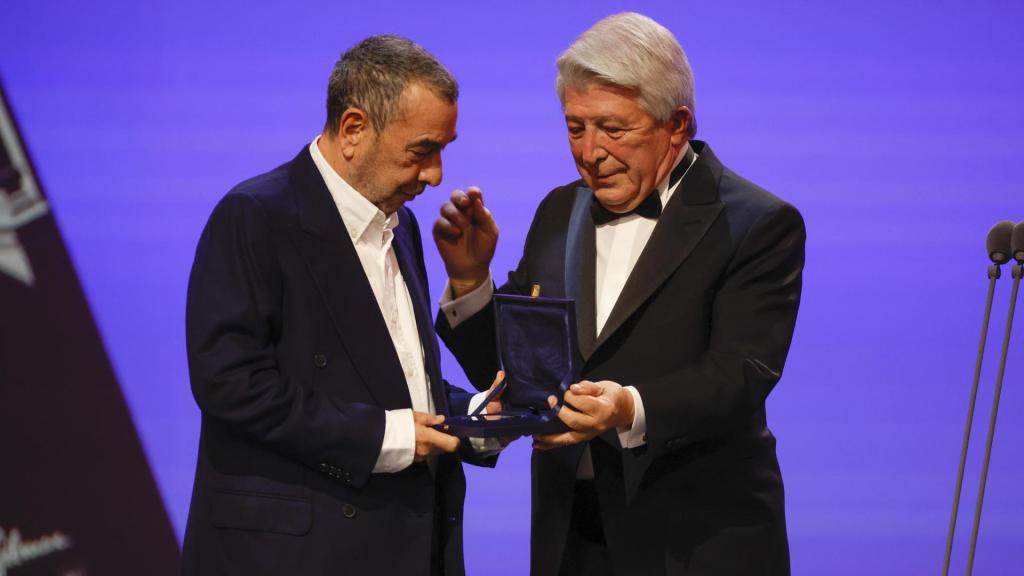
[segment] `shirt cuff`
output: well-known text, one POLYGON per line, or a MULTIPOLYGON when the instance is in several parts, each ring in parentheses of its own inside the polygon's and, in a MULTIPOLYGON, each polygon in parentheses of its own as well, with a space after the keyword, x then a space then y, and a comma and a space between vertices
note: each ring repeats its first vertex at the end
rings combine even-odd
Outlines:
POLYGON ((416 444, 415 425, 412 409, 385 410, 385 428, 383 440, 378 458, 372 473, 392 473, 401 471, 410 466, 414 461, 416 444))
POLYGON ((634 417, 632 425, 629 429, 617 428, 620 445, 625 449, 629 449, 639 447, 645 445, 647 441, 646 436, 646 422, 644 409, 642 400, 638 391, 634 386, 627 386, 623 388, 633 396, 634 404, 634 417))
MULTIPOLYGON (((469 440, 471 447, 477 454, 484 456, 490 456, 501 452, 502 448, 500 441, 496 438, 486 438, 470 437, 469 440)), ((486 398, 490 391, 485 391, 474 395, 469 401, 468 410, 469 414, 473 413, 476 409, 486 398)), ((486 408, 484 408, 481 413, 486 414, 486 408)))
POLYGON ((490 271, 487 278, 479 287, 457 299, 453 299, 450 282, 446 283, 439 305, 448 322, 450 327, 454 329, 458 324, 471 317, 487 306, 493 296, 494 288, 490 271))

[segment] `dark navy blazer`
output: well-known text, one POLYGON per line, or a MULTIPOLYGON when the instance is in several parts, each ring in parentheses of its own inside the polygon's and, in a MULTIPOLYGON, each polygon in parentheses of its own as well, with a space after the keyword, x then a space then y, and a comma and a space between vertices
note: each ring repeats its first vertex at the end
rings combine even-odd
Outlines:
MULTIPOLYGON (((432 470, 421 463, 395 474, 372 474, 384 433, 385 410, 411 407, 405 376, 368 281, 339 213, 310 155, 305 147, 293 161, 236 186, 216 206, 199 242, 188 288, 187 343, 192 390, 203 415, 196 475, 183 551, 183 574, 287 574, 292 575, 387 574, 463 574, 462 516, 465 482, 459 455, 442 456, 432 470)), ((465 413, 470 395, 442 382, 418 225, 411 211, 401 208, 393 246, 412 299, 437 413, 465 413)))

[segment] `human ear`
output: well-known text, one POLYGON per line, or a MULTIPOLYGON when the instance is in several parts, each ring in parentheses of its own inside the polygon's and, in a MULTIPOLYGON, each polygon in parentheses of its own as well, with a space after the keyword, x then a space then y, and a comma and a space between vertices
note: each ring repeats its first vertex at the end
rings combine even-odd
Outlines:
POLYGON ((373 127, 366 112, 358 108, 350 107, 343 112, 339 123, 339 141, 341 152, 347 160, 351 160, 355 155, 356 151, 362 142, 372 137, 373 127))
POLYGON ((673 145, 680 146, 687 141, 689 128, 693 116, 687 106, 679 106, 675 112, 670 122, 671 126, 671 141, 673 145))

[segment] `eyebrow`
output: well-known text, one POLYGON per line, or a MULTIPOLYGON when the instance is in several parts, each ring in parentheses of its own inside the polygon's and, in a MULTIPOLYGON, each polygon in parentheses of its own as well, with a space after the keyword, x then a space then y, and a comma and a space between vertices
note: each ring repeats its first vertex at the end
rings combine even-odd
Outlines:
POLYGON ((419 147, 425 147, 433 149, 440 149, 449 144, 457 139, 457 133, 445 145, 439 142, 429 138, 424 138, 413 142, 408 145, 407 149, 419 147))
MULTIPOLYGON (((591 120, 596 123, 600 123, 610 121, 628 123, 628 120, 622 117, 614 115, 604 115, 592 118, 591 120)), ((565 120, 568 122, 574 122, 585 123, 584 119, 580 117, 571 115, 565 115, 565 120)))

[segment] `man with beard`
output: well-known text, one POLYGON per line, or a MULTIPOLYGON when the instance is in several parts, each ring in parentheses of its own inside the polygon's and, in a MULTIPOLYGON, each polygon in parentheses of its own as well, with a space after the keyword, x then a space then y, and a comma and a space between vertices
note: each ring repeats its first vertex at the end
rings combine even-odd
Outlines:
POLYGON ((187 344, 192 388, 203 418, 195 483, 183 551, 183 574, 271 574, 316 575, 358 574, 463 575, 462 516, 465 482, 459 457, 482 461, 469 445, 432 428, 448 414, 469 412, 472 397, 441 380, 437 343, 433 332, 419 228, 413 214, 402 205, 442 179, 441 152, 456 137, 457 83, 448 70, 421 47, 402 37, 376 36, 357 44, 341 57, 330 76, 325 130, 287 164, 235 186, 216 206, 200 239, 189 285, 187 311, 187 344))

